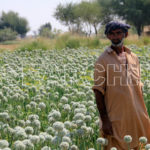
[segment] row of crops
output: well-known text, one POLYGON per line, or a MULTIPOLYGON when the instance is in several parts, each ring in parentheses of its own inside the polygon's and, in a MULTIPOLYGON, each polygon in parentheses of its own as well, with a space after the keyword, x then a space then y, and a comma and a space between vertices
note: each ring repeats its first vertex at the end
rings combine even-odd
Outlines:
MULTIPOLYGON (((78 150, 98 150, 101 144, 105 145, 108 141, 99 138, 99 115, 96 106, 94 94, 91 88, 93 84, 93 69, 96 59, 104 49, 95 49, 91 50, 84 48, 78 49, 49 50, 15 51, 8 51, 1 53, 0 58, 0 134, 0 148, 4 150, 51 150, 49 149, 56 150, 78 150)), ((142 70, 142 81, 144 84, 144 96, 148 111, 150 113, 150 69, 150 47, 138 48, 134 46, 130 46, 133 51, 139 56, 142 70)))

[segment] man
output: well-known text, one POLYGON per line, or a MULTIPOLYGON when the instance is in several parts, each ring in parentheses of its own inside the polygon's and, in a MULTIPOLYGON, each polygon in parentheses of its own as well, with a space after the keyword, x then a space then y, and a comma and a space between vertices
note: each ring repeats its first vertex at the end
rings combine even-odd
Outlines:
POLYGON ((128 149, 127 145, 124 140, 125 135, 132 135, 132 142, 130 143, 130 147, 135 150, 138 150, 139 137, 143 136, 147 137, 149 144, 150 142, 150 122, 146 107, 144 102, 142 90, 142 83, 140 80, 140 66, 138 58, 132 51, 123 45, 123 41, 128 35, 128 30, 130 27, 129 25, 113 21, 106 25, 105 32, 107 38, 111 41, 111 45, 99 56, 95 64, 94 75, 94 85, 92 88, 95 94, 97 106, 100 114, 100 122, 102 122, 102 126, 100 130, 103 132, 103 136, 108 139, 108 146, 105 147, 106 150, 110 150, 111 147, 115 147, 119 150, 126 150, 128 149))

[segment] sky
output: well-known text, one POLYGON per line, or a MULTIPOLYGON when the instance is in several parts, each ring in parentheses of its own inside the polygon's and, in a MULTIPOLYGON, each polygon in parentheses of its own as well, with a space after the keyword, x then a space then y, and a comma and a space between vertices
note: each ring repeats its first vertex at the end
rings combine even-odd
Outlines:
POLYGON ((52 29, 57 28, 55 29, 60 29, 63 31, 67 31, 67 27, 63 25, 53 17, 53 15, 58 4, 65 4, 70 2, 74 3, 78 3, 82 1, 83 0, 0 0, 0 14, 2 11, 7 12, 11 10, 18 13, 20 17, 24 17, 28 20, 29 24, 30 30, 28 33, 28 35, 29 35, 33 34, 33 30, 37 32, 40 26, 48 22, 50 22, 52 26, 52 29))

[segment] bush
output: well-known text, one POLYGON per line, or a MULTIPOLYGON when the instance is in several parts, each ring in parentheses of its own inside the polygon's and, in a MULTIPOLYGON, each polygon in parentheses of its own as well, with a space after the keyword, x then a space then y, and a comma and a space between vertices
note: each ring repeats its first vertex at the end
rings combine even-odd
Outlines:
POLYGON ((92 48, 98 48, 100 45, 100 40, 98 38, 94 38, 92 39, 88 39, 87 47, 92 48))
POLYGON ((40 49, 45 50, 49 49, 49 45, 47 43, 40 39, 37 39, 31 42, 28 42, 24 44, 17 49, 19 49, 23 51, 27 50, 30 51, 36 49, 40 49))
POLYGON ((66 42, 65 46, 69 48, 79 48, 80 47, 80 43, 79 40, 75 39, 70 39, 67 41, 66 42))
POLYGON ((17 32, 13 31, 11 30, 13 29, 7 28, 3 29, 1 29, 0 32, 0 42, 6 41, 9 40, 15 40, 17 36, 17 32))
POLYGON ((150 44, 150 38, 147 36, 146 36, 142 38, 143 44, 146 45, 150 44))
POLYGON ((52 34, 52 31, 47 28, 43 28, 40 33, 40 36, 48 38, 54 38, 55 36, 53 32, 52 34))

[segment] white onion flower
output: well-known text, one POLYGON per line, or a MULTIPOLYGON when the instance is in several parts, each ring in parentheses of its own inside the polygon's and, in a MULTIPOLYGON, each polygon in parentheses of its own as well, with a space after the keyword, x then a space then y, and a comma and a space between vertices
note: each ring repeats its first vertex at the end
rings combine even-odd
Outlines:
POLYGON ((71 122, 69 121, 65 121, 64 124, 65 128, 70 129, 71 127, 71 122))
POLYGON ((77 108, 74 110, 74 114, 79 113, 86 114, 87 110, 86 108, 77 108))
POLYGON ((96 110, 94 106, 89 106, 88 110, 94 113, 96 112, 96 110))
POLYGON ((70 149, 73 150, 78 150, 78 147, 76 145, 72 145, 70 149))
POLYGON ((94 131, 92 127, 87 127, 87 130, 88 134, 94 134, 94 131))
POLYGON ((47 146, 45 146, 40 150, 51 150, 51 148, 47 146))
POLYGON ((73 122, 71 122, 71 129, 76 129, 77 128, 77 124, 76 124, 73 122))
POLYGON ((66 142, 71 144, 72 143, 70 138, 66 136, 65 135, 62 139, 62 142, 66 142))
POLYGON ((39 135, 40 142, 43 143, 45 142, 45 137, 43 135, 39 135))
POLYGON ((71 110, 71 108, 69 104, 65 104, 63 108, 64 108, 64 111, 68 111, 67 112, 71 110))
POLYGON ((33 101, 31 101, 30 104, 31 108, 35 109, 37 105, 37 103, 33 101))
POLYGON ((24 128, 20 127, 21 126, 17 126, 13 129, 15 130, 14 133, 15 135, 13 136, 17 139, 21 140, 26 138, 27 136, 25 132, 24 128))
POLYGON ((131 143, 132 141, 132 137, 129 135, 125 135, 124 137, 124 141, 127 143, 131 143))
POLYGON ((65 128, 63 128, 63 130, 56 133, 57 136, 62 137, 66 135, 66 136, 69 135, 70 132, 68 132, 70 131, 65 128))
POLYGON ((61 122, 57 122, 59 121, 55 122, 53 125, 53 129, 54 127, 55 131, 58 131, 59 132, 63 130, 64 126, 65 125, 61 122))
POLYGON ((10 134, 12 136, 15 132, 16 131, 12 128, 8 127, 7 130, 8 134, 10 134))
POLYGON ((52 141, 53 137, 51 135, 47 134, 46 136, 45 134, 45 142, 49 142, 48 143, 52 141))
POLYGON ((78 127, 84 126, 85 124, 86 123, 82 120, 76 120, 75 122, 78 127))
POLYGON ((40 102, 42 103, 39 103, 38 107, 42 110, 43 110, 47 107, 46 106, 44 102, 40 102))
POLYGON ((8 148, 1 149, 4 150, 11 150, 11 149, 7 147, 8 148))
POLYGON ((25 128, 25 132, 28 134, 33 134, 34 131, 32 127, 30 126, 28 126, 25 128))
POLYGON ((35 144, 39 143, 40 139, 39 136, 35 135, 33 135, 29 137, 31 138, 30 139, 33 144, 35 144))
POLYGON ((3 112, 1 113, 0 114, 0 119, 4 120, 2 121, 7 121, 9 118, 9 114, 7 112, 3 112))
POLYGON ((39 129, 41 128, 41 124, 39 120, 35 120, 31 123, 34 128, 39 129))
POLYGON ((50 134, 54 134, 55 131, 52 127, 48 127, 46 130, 46 132, 50 134))
POLYGON ((49 123, 53 123, 57 120, 55 118, 51 117, 48 118, 49 123))
POLYGON ((150 144, 146 144, 145 147, 146 150, 150 150, 150 144))
POLYGON ((84 134, 87 134, 88 132, 88 128, 85 126, 81 126, 81 128, 84 132, 84 134))
POLYGON ((37 108, 37 111, 40 112, 41 112, 41 108, 37 108))
POLYGON ((29 139, 26 139, 22 141, 25 146, 27 150, 31 150, 35 147, 34 146, 29 139))
POLYGON ((64 96, 60 99, 60 102, 65 104, 68 103, 68 98, 64 96))
POLYGON ((112 147, 111 150, 117 150, 117 148, 116 147, 112 147))
POLYGON ((85 119, 85 115, 81 113, 76 113, 74 117, 72 118, 75 120, 84 120, 85 119))
POLYGON ((79 105, 79 103, 77 102, 71 102, 72 106, 72 108, 77 108, 79 105))
POLYGON ((29 104, 27 104, 26 107, 26 109, 31 109, 31 105, 29 104))
POLYGON ((139 138, 139 142, 142 142, 140 143, 146 144, 147 142, 147 138, 145 137, 141 137, 139 138))
POLYGON ((25 121, 23 120, 19 120, 18 122, 19 126, 20 126, 24 127, 25 125, 25 121))
POLYGON ((25 126, 29 126, 31 123, 31 121, 30 120, 26 120, 25 124, 27 125, 25 126))
POLYGON ((85 122, 90 122, 92 119, 93 118, 89 115, 86 115, 85 118, 85 122))
POLYGON ((25 150, 25 148, 26 148, 24 143, 23 142, 18 140, 19 141, 15 141, 14 146, 15 150, 25 150))
POLYGON ((61 142, 60 146, 61 150, 68 150, 69 148, 69 143, 65 142, 61 142))
POLYGON ((97 139, 96 142, 101 145, 105 145, 106 142, 105 139, 100 137, 100 138, 97 139))
POLYGON ((39 118, 39 116, 34 114, 32 114, 28 116, 28 118, 31 122, 35 120, 38 120, 39 118))
POLYGON ((1 149, 8 147, 9 145, 8 141, 6 140, 0 140, 0 148, 3 148, 1 149))
POLYGON ((92 101, 88 101, 87 104, 87 106, 94 106, 94 102, 92 101))
POLYGON ((61 113, 59 111, 55 110, 54 110, 53 111, 49 113, 48 118, 51 117, 59 119, 61 118, 61 113))

